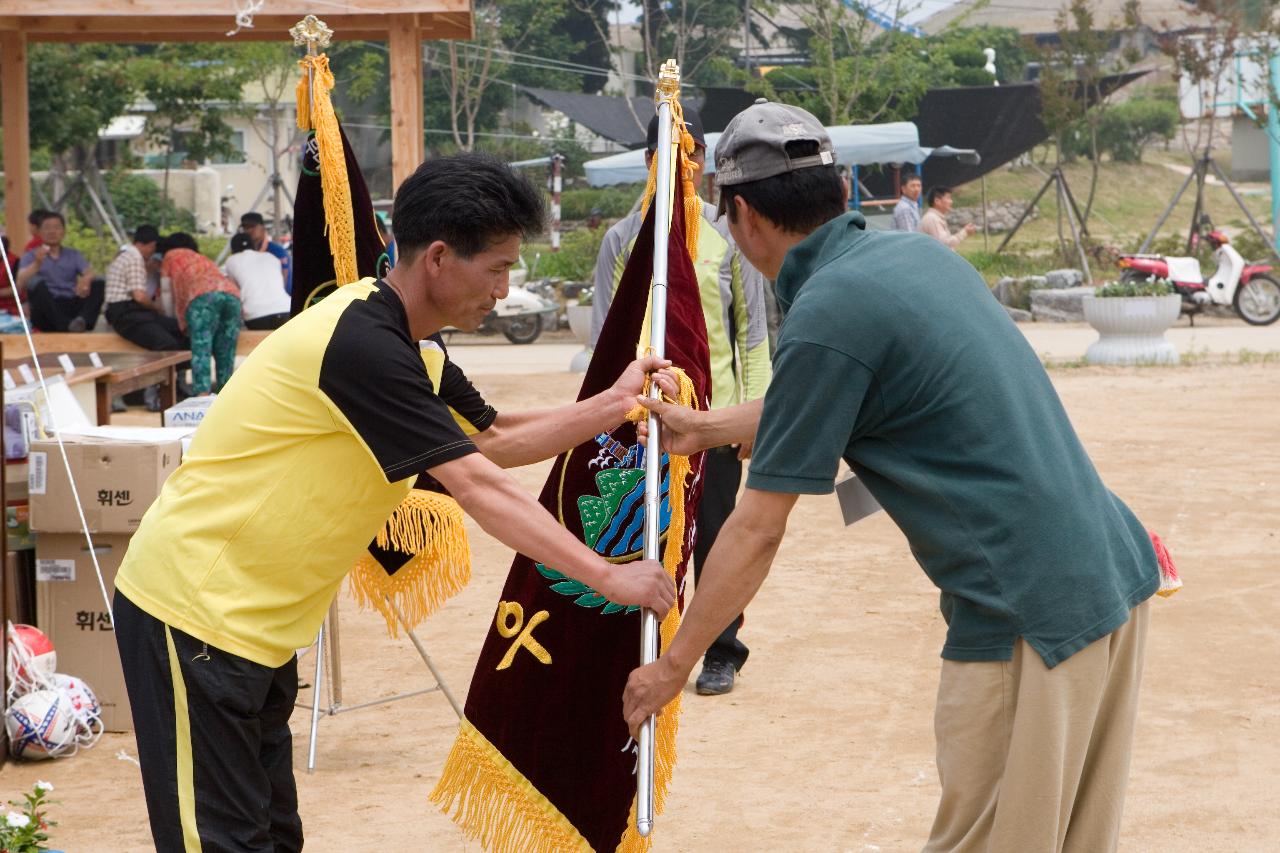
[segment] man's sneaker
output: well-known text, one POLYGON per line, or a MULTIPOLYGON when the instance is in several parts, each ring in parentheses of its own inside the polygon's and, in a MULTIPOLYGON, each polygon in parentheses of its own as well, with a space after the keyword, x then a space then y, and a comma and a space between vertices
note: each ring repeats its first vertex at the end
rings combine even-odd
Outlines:
POLYGON ((86 320, 82 317, 78 316, 71 319, 68 324, 68 331, 74 333, 85 333, 87 326, 86 320))
POLYGON ((706 658, 701 672, 696 681, 696 692, 700 695, 720 695, 729 693, 733 690, 736 671, 732 663, 722 658, 706 658))

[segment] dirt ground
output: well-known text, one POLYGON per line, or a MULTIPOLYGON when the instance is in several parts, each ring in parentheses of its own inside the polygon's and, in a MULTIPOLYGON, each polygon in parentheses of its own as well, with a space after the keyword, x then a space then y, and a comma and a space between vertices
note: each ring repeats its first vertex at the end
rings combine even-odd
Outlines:
MULTIPOLYGON (((1092 368, 1053 371, 1053 380, 1105 480, 1168 543, 1188 584, 1176 597, 1155 602, 1121 850, 1200 853, 1275 850, 1280 833, 1280 641, 1280 536, 1280 365, 1258 364, 1129 370, 1092 368)), ((687 694, 669 811, 658 821, 655 849, 662 851, 891 851, 919 849, 928 832, 938 790, 933 761, 932 712, 944 630, 935 592, 913 561, 899 532, 882 514, 843 529, 834 497, 802 498, 769 581, 750 610, 743 636, 753 654, 733 694, 714 699, 687 694)), ((431 694, 322 720, 316 773, 305 773, 307 713, 294 713, 295 757, 308 849, 319 851, 478 851, 426 800, 452 742, 457 719, 441 695, 431 694)), ((0 775, 6 797, 43 778, 57 785, 54 842, 71 852, 151 850, 132 735, 113 735, 73 759, 40 765, 8 764, 0 775)), ((461 699, 510 562, 510 552, 474 529, 475 577, 419 634, 461 699)), ((377 616, 360 613, 342 597, 344 691, 349 704, 429 684, 429 676, 407 642, 388 640, 377 616)), ((498 408, 514 410, 572 398, 578 377, 551 375, 477 378, 498 408)), ((544 463, 514 472, 524 486, 536 493, 548 468, 544 463)))

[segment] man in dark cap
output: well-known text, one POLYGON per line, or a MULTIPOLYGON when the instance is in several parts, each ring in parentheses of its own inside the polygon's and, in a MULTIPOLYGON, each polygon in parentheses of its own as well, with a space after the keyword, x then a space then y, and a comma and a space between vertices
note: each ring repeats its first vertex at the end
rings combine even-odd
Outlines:
MULTIPOLYGON (((728 231, 726 219, 717 220, 714 206, 704 202, 695 268, 698 275, 710 350, 713 410, 762 398, 771 376, 764 277, 742 257, 728 231)), ((750 443, 714 447, 706 456, 703 491, 697 521, 697 536, 694 551, 695 577, 700 578, 703 565, 722 524, 734 508, 742 472, 742 460, 750 456, 750 443)), ((604 237, 595 269, 591 345, 595 348, 617 285, 643 221, 639 208, 613 226, 604 237)), ((728 694, 750 651, 736 636, 744 620, 741 614, 733 618, 706 651, 703 667, 696 684, 699 695, 728 694)), ((707 145, 698 113, 686 108, 683 117, 696 146, 691 161, 695 168, 694 185, 700 182, 707 145)), ((656 114, 648 125, 646 165, 651 162, 658 143, 658 122, 656 114)))
POLYGON ((241 216, 240 231, 248 236, 254 249, 260 251, 266 251, 279 259, 286 293, 292 294, 292 271, 289 252, 281 245, 270 239, 262 214, 255 212, 248 212, 241 216))

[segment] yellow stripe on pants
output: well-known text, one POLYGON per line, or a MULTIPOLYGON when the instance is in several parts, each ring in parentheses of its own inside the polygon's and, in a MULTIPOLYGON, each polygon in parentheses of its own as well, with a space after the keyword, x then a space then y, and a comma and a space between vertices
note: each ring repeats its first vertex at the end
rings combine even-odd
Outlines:
POLYGON ((176 775, 180 820, 183 832, 185 850, 189 853, 200 853, 201 848, 196 819, 191 732, 186 689, 176 649, 169 626, 165 625, 165 632, 170 665, 175 714, 176 775))

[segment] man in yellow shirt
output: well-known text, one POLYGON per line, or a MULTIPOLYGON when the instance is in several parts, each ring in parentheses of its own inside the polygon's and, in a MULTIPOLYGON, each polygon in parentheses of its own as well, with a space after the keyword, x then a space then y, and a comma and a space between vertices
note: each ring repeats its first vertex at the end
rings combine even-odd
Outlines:
POLYGON ((576 539, 498 467, 527 464, 556 454, 620 423, 642 387, 645 372, 666 363, 650 358, 631 364, 611 390, 567 407, 512 415, 496 413, 437 345, 419 343, 447 325, 473 330, 508 289, 508 269, 518 261, 522 237, 542 230, 543 202, 531 184, 491 157, 463 155, 426 162, 398 189, 393 210, 400 261, 384 280, 350 283, 278 330, 254 351, 214 403, 180 466, 141 522, 116 580, 116 632, 134 719, 154 843, 159 850, 294 851, 302 848, 288 721, 297 693, 296 649, 312 642, 342 579, 422 472, 436 478, 480 525, 506 545, 589 585, 614 602, 669 611, 675 587, 658 561, 612 566, 576 539))

